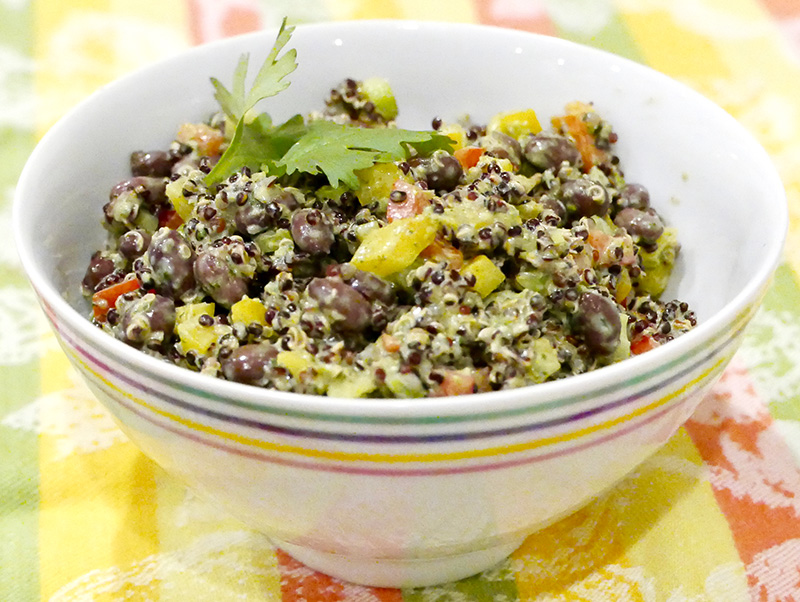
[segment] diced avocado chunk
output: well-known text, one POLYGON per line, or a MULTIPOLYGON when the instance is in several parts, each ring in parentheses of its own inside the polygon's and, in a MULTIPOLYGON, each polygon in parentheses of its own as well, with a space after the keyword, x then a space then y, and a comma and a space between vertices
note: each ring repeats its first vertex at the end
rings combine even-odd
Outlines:
POLYGON ((677 231, 673 228, 666 228, 657 240, 655 249, 649 252, 645 250, 640 251, 643 273, 639 280, 638 287, 640 293, 648 294, 656 298, 663 292, 666 287, 676 260, 680 247, 677 237, 677 231))
POLYGON ((361 86, 361 92, 367 99, 375 105, 376 112, 381 115, 384 119, 389 120, 395 119, 398 113, 397 103, 391 88, 387 80, 382 78, 375 77, 363 80, 361 86))
POLYGON ((277 252, 281 246, 285 246, 289 249, 294 249, 294 242, 289 231, 285 229, 279 229, 277 230, 268 230, 257 235, 254 240, 260 251, 265 254, 272 254, 277 252))
POLYGON ((336 378, 328 387, 327 394, 329 397, 352 398, 358 398, 365 397, 376 388, 376 382, 368 373, 359 373, 357 374, 343 374, 336 378))
POLYGON ((465 201, 447 207, 438 218, 442 224, 455 230, 464 225, 468 225, 478 229, 488 226, 496 222, 500 223, 509 228, 523 223, 515 207, 508 207, 507 211, 500 213, 493 212, 486 208, 482 202, 465 201))
POLYGON ((551 343, 547 338, 542 337, 535 340, 533 344, 534 359, 533 362, 533 370, 536 380, 540 382, 544 381, 550 376, 558 371, 561 367, 556 348, 551 343))
POLYGON ((544 272, 540 271, 521 271, 515 277, 518 284, 522 287, 544 295, 549 294, 549 286, 552 281, 551 276, 544 272))
POLYGON ((379 202, 384 210, 395 183, 399 180, 411 182, 411 178, 405 175, 399 167, 392 163, 378 163, 372 166, 356 172, 359 182, 359 186, 355 193, 362 206, 367 206, 375 202, 379 202))

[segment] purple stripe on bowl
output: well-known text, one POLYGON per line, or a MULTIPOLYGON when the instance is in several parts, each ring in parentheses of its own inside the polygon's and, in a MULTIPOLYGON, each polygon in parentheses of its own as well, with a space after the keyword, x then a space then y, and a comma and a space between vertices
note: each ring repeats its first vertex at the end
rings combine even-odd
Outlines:
POLYGON ((115 370, 86 350, 76 344, 72 346, 78 353, 104 373, 109 374, 123 382, 132 389, 157 398, 175 406, 196 414, 238 426, 291 437, 371 443, 404 443, 411 444, 474 440, 531 432, 563 425, 599 415, 603 413, 623 407, 670 384, 713 357, 732 341, 730 337, 721 347, 710 351, 699 361, 690 365, 636 394, 624 396, 602 405, 566 416, 540 422, 499 429, 490 429, 476 432, 419 436, 411 435, 383 435, 334 433, 309 429, 282 427, 238 416, 233 416, 202 407, 174 397, 164 392, 145 386, 122 373, 115 370))
POLYGON ((444 468, 379 469, 365 466, 355 466, 339 463, 326 463, 297 460, 244 449, 209 439, 195 432, 189 432, 158 420, 150 414, 133 405, 120 400, 114 400, 121 406, 145 421, 161 429, 203 445, 242 457, 284 466, 288 466, 317 471, 386 477, 396 477, 400 476, 417 477, 485 472, 536 463, 560 457, 600 445, 630 433, 645 425, 655 421, 676 408, 670 405, 648 414, 641 420, 597 438, 574 446, 531 457, 520 458, 477 465, 455 466, 444 468))

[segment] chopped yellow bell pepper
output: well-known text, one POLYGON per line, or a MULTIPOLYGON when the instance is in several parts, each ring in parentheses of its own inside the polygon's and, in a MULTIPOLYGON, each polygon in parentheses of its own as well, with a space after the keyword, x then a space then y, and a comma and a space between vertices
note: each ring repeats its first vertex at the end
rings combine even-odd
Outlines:
POLYGON ((188 221, 192 214, 193 206, 183 194, 184 186, 188 180, 188 176, 182 176, 168 183, 166 187, 166 194, 173 207, 184 222, 188 221))
POLYGON ((540 132, 542 128, 535 112, 531 109, 522 110, 522 111, 498 113, 493 117, 487 127, 487 132, 498 131, 517 139, 521 136, 528 133, 535 134, 540 132))
POLYGON ((453 140, 455 144, 452 150, 453 152, 465 147, 467 143, 467 137, 465 128, 458 124, 444 124, 439 129, 437 133, 447 136, 453 140))
POLYGON ((632 281, 630 277, 628 269, 622 269, 616 284, 614 292, 614 296, 618 303, 622 303, 628 296, 632 290, 632 281))
POLYGON ((266 309, 261 301, 244 296, 241 300, 232 305, 230 314, 232 323, 241 322, 245 324, 257 323, 262 325, 266 325, 265 315, 266 309))
POLYGON ((461 271, 462 275, 471 275, 475 277, 476 281, 472 288, 476 291, 483 297, 485 297, 497 288, 505 279, 505 275, 489 258, 484 255, 479 255, 469 261, 461 271))
POLYGON ((276 357, 276 361, 277 365, 286 369, 296 378, 303 372, 310 368, 313 364, 314 358, 310 353, 301 349, 299 350, 281 351, 276 357))
POLYGON ((214 316, 215 303, 193 303, 176 308, 176 323, 175 330, 178 335, 184 354, 193 351, 201 355, 205 354, 216 340, 220 334, 217 324, 209 326, 203 326, 200 322, 201 316, 214 316))
POLYGON ((557 351, 547 338, 542 337, 535 340, 533 344, 534 358, 534 373, 537 381, 543 382, 551 375, 558 371, 561 367, 557 351))
POLYGON ((350 262, 360 269, 383 277, 397 272, 411 265, 422 251, 434 241, 438 227, 437 222, 430 216, 425 214, 393 221, 384 227, 374 229, 367 234, 350 262))

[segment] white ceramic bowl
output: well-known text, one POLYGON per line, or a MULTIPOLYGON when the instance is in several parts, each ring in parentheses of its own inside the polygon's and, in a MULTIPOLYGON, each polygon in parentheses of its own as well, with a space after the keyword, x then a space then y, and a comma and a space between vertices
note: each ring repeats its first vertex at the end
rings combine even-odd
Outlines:
POLYGON ((618 148, 628 179, 644 183, 667 222, 678 227, 683 249, 669 295, 690 302, 701 322, 694 331, 660 348, 600 371, 534 387, 462 397, 413 400, 344 400, 281 393, 205 377, 146 356, 92 327, 78 287, 89 256, 105 237, 98 221, 110 186, 125 177, 130 151, 166 147, 182 121, 203 119, 215 108, 209 76, 228 82, 240 53, 250 51, 259 65, 272 45, 275 32, 259 33, 200 47, 138 72, 100 90, 50 130, 30 157, 15 194, 15 224, 22 261, 67 355, 134 442, 163 467, 310 566, 351 581, 382 586, 422 585, 465 577, 499 562, 530 534, 579 507, 606 490, 669 439, 729 362, 780 258, 787 220, 784 190, 766 154, 730 116, 694 92, 664 76, 616 56, 555 39, 515 31, 472 26, 400 22, 357 22, 298 27, 292 40, 300 62, 289 89, 271 101, 268 109, 275 119, 319 107, 328 90, 345 77, 387 76, 396 92, 403 127, 427 128, 433 115, 454 120, 466 112, 480 123, 498 111, 532 107, 546 120, 571 100, 592 101, 620 135, 618 148))

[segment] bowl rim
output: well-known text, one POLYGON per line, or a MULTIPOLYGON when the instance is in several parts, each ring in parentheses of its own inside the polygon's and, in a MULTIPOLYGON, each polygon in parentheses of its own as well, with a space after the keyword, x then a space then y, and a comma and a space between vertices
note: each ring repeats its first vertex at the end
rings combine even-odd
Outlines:
POLYGON ((41 138, 27 160, 19 177, 12 204, 12 223, 19 256, 25 272, 42 304, 53 312, 50 320, 62 320, 74 334, 95 349, 147 377, 166 383, 172 383, 223 404, 230 399, 241 400, 256 407, 336 417, 409 418, 467 416, 493 415, 550 401, 578 397, 585 398, 614 387, 617 383, 657 373, 662 367, 679 361, 723 332, 753 303, 757 305, 782 257, 788 226, 788 209, 783 184, 768 154, 756 139, 726 111, 692 88, 650 67, 610 52, 556 37, 491 25, 407 20, 378 19, 372 20, 330 22, 298 25, 295 34, 311 36, 346 32, 350 35, 377 27, 399 30, 438 32, 453 30, 508 36, 510 40, 533 40, 572 52, 590 53, 617 62, 621 67, 662 82, 714 113, 742 136, 769 169, 762 177, 782 221, 773 228, 781 234, 767 239, 763 255, 751 280, 717 312, 680 337, 651 351, 593 371, 554 381, 512 389, 458 396, 411 398, 340 398, 288 392, 242 384, 191 371, 148 355, 114 338, 95 326, 68 303, 45 276, 22 233, 26 231, 24 200, 39 157, 67 122, 117 86, 177 60, 184 60, 223 48, 250 47, 253 39, 274 37, 278 28, 268 28, 191 47, 139 68, 99 88, 66 112, 41 138))

